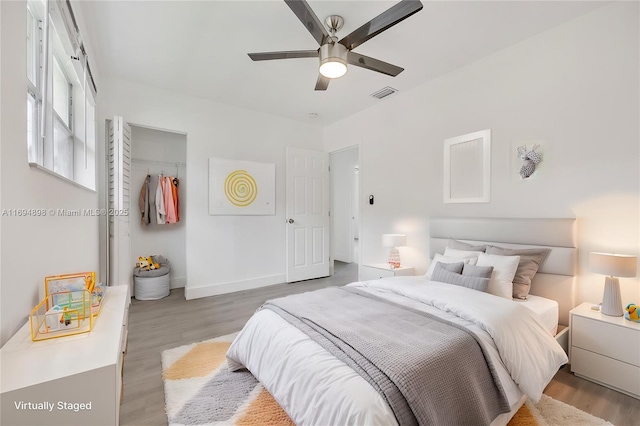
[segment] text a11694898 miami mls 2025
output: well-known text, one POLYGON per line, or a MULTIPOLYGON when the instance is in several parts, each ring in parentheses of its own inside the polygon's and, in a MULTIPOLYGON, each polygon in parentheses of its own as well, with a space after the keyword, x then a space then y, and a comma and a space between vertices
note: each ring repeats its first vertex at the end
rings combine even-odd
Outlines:
POLYGON ((89 208, 70 209, 66 208, 10 208, 8 209, 3 209, 1 215, 4 217, 74 217, 101 216, 129 216, 129 209, 111 209, 89 208))

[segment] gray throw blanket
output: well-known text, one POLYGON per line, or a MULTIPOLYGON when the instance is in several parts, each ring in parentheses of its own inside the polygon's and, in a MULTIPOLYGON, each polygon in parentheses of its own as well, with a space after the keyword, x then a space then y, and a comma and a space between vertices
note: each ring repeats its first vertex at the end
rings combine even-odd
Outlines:
POLYGON ((400 426, 411 425, 488 425, 498 414, 510 411, 509 405, 492 363, 477 337, 464 327, 429 314, 401 306, 352 287, 329 288, 267 301, 260 309, 271 309, 305 333, 328 351, 351 367, 373 386, 390 406, 400 426))

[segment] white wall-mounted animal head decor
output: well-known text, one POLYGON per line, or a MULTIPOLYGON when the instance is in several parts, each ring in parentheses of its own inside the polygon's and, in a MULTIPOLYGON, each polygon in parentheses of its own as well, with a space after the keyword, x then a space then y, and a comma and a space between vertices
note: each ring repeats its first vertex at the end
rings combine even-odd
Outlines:
POLYGON ((519 172, 521 179, 525 179, 529 177, 534 173, 536 165, 541 162, 541 157, 539 153, 534 150, 539 148, 538 143, 531 148, 531 150, 527 151, 526 145, 521 146, 517 148, 518 156, 523 162, 519 172))

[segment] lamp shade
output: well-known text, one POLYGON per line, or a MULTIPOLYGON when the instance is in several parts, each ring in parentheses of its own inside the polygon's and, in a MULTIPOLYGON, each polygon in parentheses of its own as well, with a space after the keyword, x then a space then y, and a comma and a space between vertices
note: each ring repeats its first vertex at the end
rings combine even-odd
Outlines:
POLYGON ((397 247, 406 245, 406 234, 382 234, 382 247, 397 247))
POLYGON ((589 255, 589 268, 591 272, 614 277, 635 277, 637 270, 637 256, 606 253, 591 252, 589 255))

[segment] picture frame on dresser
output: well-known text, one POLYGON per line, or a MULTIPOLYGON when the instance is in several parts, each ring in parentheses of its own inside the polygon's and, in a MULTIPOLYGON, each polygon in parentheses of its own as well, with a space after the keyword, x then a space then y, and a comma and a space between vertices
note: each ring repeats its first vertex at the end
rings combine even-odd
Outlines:
MULTIPOLYGON (((91 293, 96 283, 96 276, 95 272, 81 272, 79 273, 75 273, 45 277, 44 281, 45 289, 45 296, 51 296, 57 293, 64 292, 88 290, 91 293)), ((47 309, 51 307, 48 300, 47 303, 47 309)))

